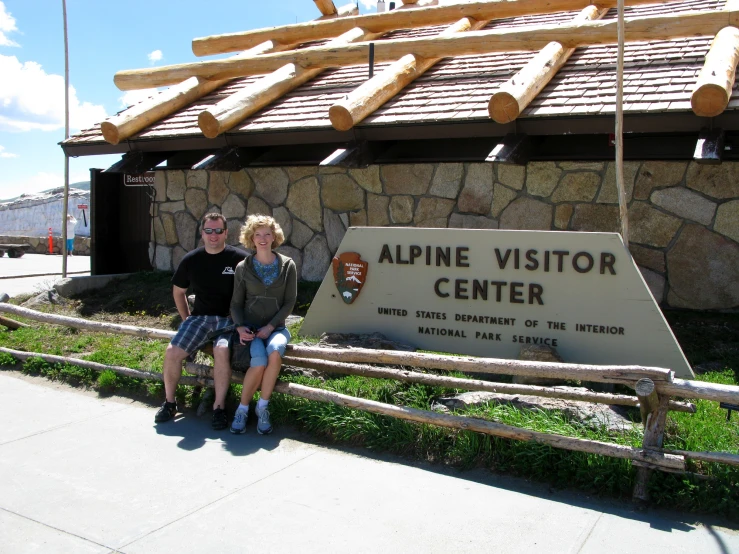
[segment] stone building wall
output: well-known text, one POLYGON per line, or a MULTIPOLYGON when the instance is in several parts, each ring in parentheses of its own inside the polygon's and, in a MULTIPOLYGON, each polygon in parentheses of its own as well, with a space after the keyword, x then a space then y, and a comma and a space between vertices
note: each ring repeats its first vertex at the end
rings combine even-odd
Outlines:
MULTIPOLYGON (((186 252, 198 245, 197 221, 207 211, 223 212, 229 223, 229 243, 237 244, 240 225, 250 213, 270 213, 284 229, 287 240, 281 250, 295 259, 302 280, 322 280, 348 226, 398 226, 591 231, 619 231, 619 212, 613 162, 532 162, 525 167, 485 163, 448 163, 371 166, 365 169, 310 167, 283 167, 248 169, 239 172, 175 171, 156 172, 157 202, 153 209, 151 253, 158 269, 173 270, 186 252)), ((739 162, 711 166, 685 162, 625 162, 625 177, 629 210, 631 251, 656 299, 664 306, 697 309, 739 309, 739 162)))

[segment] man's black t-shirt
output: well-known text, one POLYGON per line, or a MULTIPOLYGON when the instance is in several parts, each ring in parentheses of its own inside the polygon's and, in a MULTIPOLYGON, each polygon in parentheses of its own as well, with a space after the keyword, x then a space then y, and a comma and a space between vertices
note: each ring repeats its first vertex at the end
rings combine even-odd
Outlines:
POLYGON ((196 295, 192 315, 210 315, 229 316, 230 304, 234 283, 234 272, 237 264, 248 255, 245 251, 226 245, 224 250, 217 254, 208 254, 203 246, 190 252, 184 256, 172 279, 173 285, 185 289, 191 286, 191 292, 196 295))

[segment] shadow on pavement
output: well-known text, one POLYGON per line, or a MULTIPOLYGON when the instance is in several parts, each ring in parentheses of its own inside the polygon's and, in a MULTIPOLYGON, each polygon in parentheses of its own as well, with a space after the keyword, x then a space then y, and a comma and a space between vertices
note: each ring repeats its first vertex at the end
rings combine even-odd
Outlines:
POLYGON ((345 453, 384 462, 399 464, 434 473, 512 492, 595 511, 621 518, 649 524, 651 528, 667 532, 690 532, 700 525, 705 526, 717 543, 718 551, 728 553, 727 547, 713 528, 718 527, 739 531, 739 521, 730 520, 718 516, 677 512, 651 507, 646 507, 624 500, 589 495, 580 491, 556 489, 545 483, 536 482, 513 476, 494 473, 486 469, 458 469, 405 458, 391 454, 374 452, 366 449, 319 441, 314 437, 289 428, 286 433, 295 433, 295 439, 345 453))
POLYGON ((182 437, 176 446, 187 451, 193 451, 204 446, 207 442, 220 441, 223 449, 235 456, 245 456, 261 450, 273 451, 278 447, 283 436, 282 432, 268 435, 258 435, 256 428, 256 419, 252 416, 247 424, 247 432, 241 435, 231 434, 229 429, 215 430, 211 428, 209 416, 200 417, 190 413, 178 414, 174 420, 164 423, 153 425, 157 434, 172 437, 182 437))

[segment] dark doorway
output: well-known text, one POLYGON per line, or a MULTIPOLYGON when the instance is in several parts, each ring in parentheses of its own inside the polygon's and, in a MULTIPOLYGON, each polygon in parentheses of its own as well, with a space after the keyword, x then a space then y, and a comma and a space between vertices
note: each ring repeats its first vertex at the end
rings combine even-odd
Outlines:
POLYGON ((91 275, 115 274, 151 270, 152 264, 149 255, 149 248, 151 228, 151 218, 152 192, 148 186, 124 186, 122 173, 106 173, 99 169, 91 169, 91 275))

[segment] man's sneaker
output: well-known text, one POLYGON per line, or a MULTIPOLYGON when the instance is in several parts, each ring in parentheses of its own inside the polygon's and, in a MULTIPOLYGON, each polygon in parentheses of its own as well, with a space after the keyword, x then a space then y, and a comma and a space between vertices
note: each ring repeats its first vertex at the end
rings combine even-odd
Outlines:
POLYGON ((272 433, 273 429, 270 422, 270 414, 267 406, 260 410, 257 406, 256 410, 256 414, 258 418, 257 430, 259 434, 267 434, 272 433))
POLYGON ((222 430, 228 427, 227 416, 225 410, 218 407, 213 410, 212 421, 212 428, 215 430, 222 430))
POLYGON ((169 402, 165 401, 156 413, 155 418, 155 423, 161 423, 166 422, 173 418, 177 412, 177 406, 176 402, 169 402))
POLYGON ((246 432, 246 424, 248 417, 248 411, 241 410, 237 410, 230 428, 230 432, 236 434, 242 434, 246 432))

